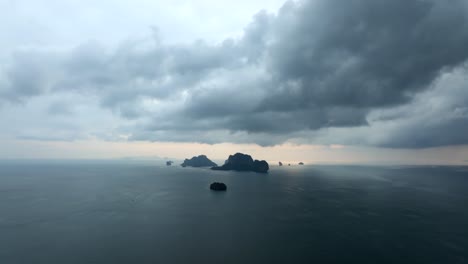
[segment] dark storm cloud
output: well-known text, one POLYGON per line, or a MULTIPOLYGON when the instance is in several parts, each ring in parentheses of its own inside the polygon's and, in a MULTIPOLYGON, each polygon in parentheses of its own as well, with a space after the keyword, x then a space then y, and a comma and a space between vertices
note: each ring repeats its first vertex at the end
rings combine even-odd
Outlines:
POLYGON ((454 145, 467 144, 467 138, 466 131, 468 131, 468 117, 467 116, 445 121, 435 124, 426 125, 421 122, 409 127, 403 134, 401 130, 395 134, 392 140, 380 145, 381 147, 398 148, 423 148, 454 145), (425 131, 421 131, 422 126, 425 131))
POLYGON ((101 94, 103 105, 109 107, 117 107, 121 104, 145 96, 157 98, 165 98, 184 89, 190 89, 192 85, 205 79, 212 70, 227 67, 234 67, 237 61, 232 42, 227 41, 215 46, 210 46, 201 41, 191 44, 193 45, 166 46, 151 42, 146 46, 139 43, 125 43, 113 52, 109 52, 97 45, 92 43, 78 47, 64 63, 64 67, 66 79, 58 84, 59 89, 74 89, 78 91, 93 91, 101 94))
MULTIPOLYGON (((425 148, 443 146, 467 144, 468 140, 466 132, 468 128, 468 70, 465 66, 451 72, 443 74, 433 83, 431 88, 419 94, 409 103, 390 108, 384 108, 372 111, 367 118, 370 126, 349 128, 332 128, 324 129, 314 132, 316 142, 332 142, 345 144, 368 145, 393 148, 425 148)), ((304 138, 297 141, 304 142, 304 138)))
POLYGON ((396 125, 387 138, 380 142, 379 146, 398 148, 419 148, 466 144, 468 143, 468 137, 466 131, 468 131, 468 71, 466 68, 457 70, 450 76, 443 78, 435 84, 434 88, 422 94, 410 104, 401 107, 399 111, 403 111, 406 115, 402 115, 393 121, 396 125))
MULTIPOLYGON (((366 118, 369 112, 375 109, 392 107, 410 102, 419 92, 429 89, 432 83, 441 73, 460 66, 468 57, 468 17, 464 1, 454 1, 449 4, 433 1, 315 1, 296 3, 288 2, 274 19, 263 13, 259 13, 247 31, 242 43, 250 43, 256 55, 256 62, 260 57, 271 76, 271 80, 255 83, 257 90, 265 90, 263 98, 252 92, 249 82, 231 84, 227 87, 203 96, 194 93, 185 112, 194 118, 206 119, 218 115, 218 119, 212 120, 211 125, 237 131, 262 132, 290 132, 305 129, 318 129, 324 127, 334 127, 368 125, 366 118), (234 85, 248 87, 231 90, 234 85), (252 99, 244 100, 249 95, 252 99), (255 102, 254 107, 248 102, 255 102)), ((414 146, 425 145, 414 142, 414 146)), ((408 142, 402 145, 412 146, 408 142)))
MULTIPOLYGON (((384 0, 370 1, 342 1, 333 0, 309 2, 298 5, 291 3, 284 5, 275 22, 273 43, 268 51, 271 59, 269 66, 279 84, 270 97, 266 99, 263 105, 263 109, 283 111, 302 109, 311 109, 341 106, 363 109, 396 105, 409 101, 415 93, 428 88, 432 81, 444 70, 448 70, 459 65, 468 58, 468 30, 468 17, 462 1, 454 1, 447 3, 436 1, 408 1, 404 0, 388 1, 384 0)), ((363 120, 361 112, 355 118, 363 120)))
MULTIPOLYGON (((418 129, 425 120, 415 119, 413 115, 399 111, 390 111, 376 119, 370 120, 369 116, 376 111, 384 111, 406 106, 419 110, 422 96, 435 87, 435 83, 442 74, 462 68, 468 57, 468 6, 464 0, 445 2, 433 0, 318 0, 314 1, 288 2, 275 15, 260 11, 247 26, 242 37, 235 39, 228 39, 218 44, 210 44, 200 41, 184 45, 167 45, 157 36, 152 41, 123 43, 113 51, 94 43, 83 44, 72 51, 53 55, 42 52, 29 53, 13 57, 12 62, 0 77, 0 84, 5 84, 0 93, 4 101, 17 101, 34 96, 70 92, 97 97, 102 107, 119 113, 121 117, 136 121, 135 126, 124 128, 130 139, 140 140, 222 142, 254 142, 264 145, 280 143, 292 138, 315 136, 317 131, 336 128, 355 133, 358 140, 337 136, 331 143, 359 143, 395 147, 425 147, 437 145, 468 144, 468 137, 459 131, 466 131, 468 121, 463 111, 453 100, 445 102, 447 108, 431 114, 435 121, 426 124, 429 132, 419 136, 418 129), (374 141, 362 139, 362 135, 380 129, 383 123, 392 125, 391 136, 374 141), (458 117, 449 114, 458 111, 458 117), (437 119, 449 115, 449 119, 437 119)), ((438 88, 436 96, 446 96, 467 103, 468 95, 459 91, 438 88)))

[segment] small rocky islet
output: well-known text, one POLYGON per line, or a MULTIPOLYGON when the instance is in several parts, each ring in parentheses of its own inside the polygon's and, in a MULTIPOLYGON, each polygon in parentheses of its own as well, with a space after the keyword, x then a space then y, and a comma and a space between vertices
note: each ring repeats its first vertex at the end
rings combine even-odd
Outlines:
POLYGON ((227 186, 223 183, 219 182, 215 182, 210 185, 210 189, 214 191, 225 191, 227 190, 227 186))

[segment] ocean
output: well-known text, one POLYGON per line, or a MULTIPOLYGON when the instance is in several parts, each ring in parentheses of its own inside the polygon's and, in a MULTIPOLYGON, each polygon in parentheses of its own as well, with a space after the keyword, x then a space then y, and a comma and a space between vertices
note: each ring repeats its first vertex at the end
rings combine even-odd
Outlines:
POLYGON ((241 172, 214 171, 204 168, 167 167, 161 162, 1 162, 0 167, 0 264, 33 263, 113 263, 394 263, 468 263, 468 167, 420 166, 332 166, 318 165, 271 168, 268 174, 241 172), (209 190, 209 184, 215 181, 226 182, 228 192, 214 192, 209 190))

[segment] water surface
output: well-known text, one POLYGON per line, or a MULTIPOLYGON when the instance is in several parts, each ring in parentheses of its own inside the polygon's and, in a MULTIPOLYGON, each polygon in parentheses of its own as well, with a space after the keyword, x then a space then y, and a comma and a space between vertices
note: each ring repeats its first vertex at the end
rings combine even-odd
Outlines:
POLYGON ((273 167, 269 174, 215 171, 204 169, 159 166, 151 163, 4 163, 0 164, 0 263, 237 263, 468 263, 468 167, 377 167, 355 166, 319 166, 273 167), (209 185, 213 180, 227 183, 228 191, 224 193, 209 191, 209 185))

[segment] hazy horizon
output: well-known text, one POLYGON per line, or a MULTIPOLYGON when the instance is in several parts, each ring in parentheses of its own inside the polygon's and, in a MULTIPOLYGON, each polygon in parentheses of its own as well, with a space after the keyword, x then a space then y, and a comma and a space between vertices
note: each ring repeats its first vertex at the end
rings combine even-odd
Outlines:
MULTIPOLYGON (((225 144, 219 145, 206 145, 184 146, 168 143, 171 148, 159 152, 155 150, 153 144, 144 143, 144 151, 138 148, 134 151, 129 151, 127 144, 113 150, 113 157, 107 154, 108 149, 101 149, 92 156, 90 151, 74 153, 68 149, 64 150, 58 149, 54 151, 48 150, 48 156, 18 156, 0 157, 0 161, 6 162, 13 161, 45 161, 145 161, 155 164, 163 164, 169 160, 179 161, 199 155, 206 155, 212 160, 221 164, 231 155, 238 152, 249 154, 255 158, 268 161, 271 166, 277 166, 279 161, 285 164, 296 165, 300 162, 304 162, 308 165, 427 165, 443 165, 468 166, 468 160, 464 160, 468 153, 464 147, 457 148, 453 147, 423 150, 382 149, 378 150, 345 146, 320 146, 288 145, 269 147, 262 147, 254 145, 225 144)), ((94 146, 97 144, 89 144, 94 146)))

